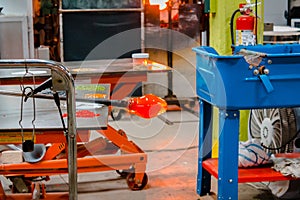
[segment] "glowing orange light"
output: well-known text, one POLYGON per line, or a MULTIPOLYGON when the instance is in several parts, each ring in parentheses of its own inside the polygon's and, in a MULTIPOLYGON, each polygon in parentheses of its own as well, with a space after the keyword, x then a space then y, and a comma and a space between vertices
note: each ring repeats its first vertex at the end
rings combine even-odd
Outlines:
POLYGON ((159 9, 162 10, 166 8, 167 6, 166 2, 168 2, 168 0, 149 0, 150 5, 159 5, 159 9))
POLYGON ((98 99, 96 98, 100 99, 99 98, 101 99, 106 98, 107 95, 105 94, 85 94, 84 97, 90 99, 98 99))
POLYGON ((130 113, 137 115, 144 118, 150 118, 155 117, 167 111, 167 104, 165 100, 152 94, 147 94, 141 97, 132 98, 129 100, 128 109, 130 113))
MULTIPOLYGON (((76 111, 76 117, 81 118, 91 118, 100 116, 100 114, 92 112, 93 111, 85 110, 79 110, 81 111, 76 111)), ((66 113, 62 114, 62 118, 63 116, 64 118, 68 116, 68 115, 69 114, 66 113)))

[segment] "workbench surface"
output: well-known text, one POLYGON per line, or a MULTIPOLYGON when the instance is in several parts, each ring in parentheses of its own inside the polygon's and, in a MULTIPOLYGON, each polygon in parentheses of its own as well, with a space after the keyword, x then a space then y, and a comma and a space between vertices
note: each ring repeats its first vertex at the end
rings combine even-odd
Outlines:
MULTIPOLYGON (((12 96, 0 95, 0 132, 11 131, 16 131, 21 129, 19 122, 21 118, 21 97, 16 96, 12 96)), ((53 99, 41 99, 35 98, 36 118, 34 123, 36 130, 46 130, 61 129, 63 128, 58 109, 53 99)), ((76 112, 85 111, 89 111, 97 116, 93 117, 77 117, 76 120, 77 125, 77 129, 97 129, 106 128, 107 124, 108 112, 108 107, 101 104, 76 102, 76 112)), ((23 103, 23 108, 22 125, 24 130, 33 129, 32 121, 34 116, 33 115, 33 99, 29 98, 27 102, 23 103)), ((67 109, 65 100, 60 102, 63 116, 66 125, 67 123, 67 109)), ((6 86, 1 86, 0 88, 1 90, 8 89, 8 91, 17 91, 18 87, 6 86)), ((19 90, 20 94, 22 92, 19 90)))
MULTIPOLYGON (((98 60, 82 61, 62 62, 63 65, 68 68, 71 73, 75 76, 93 76, 101 74, 122 74, 126 73, 133 74, 143 74, 147 72, 166 72, 172 69, 169 67, 155 62, 149 61, 147 66, 141 67, 134 67, 131 59, 116 59, 114 60, 98 60)), ((13 68, 15 69, 10 69, 0 70, 0 79, 17 78, 24 76, 25 69, 17 69, 13 68)), ((29 71, 40 77, 50 77, 51 73, 50 69, 30 69, 29 71)))

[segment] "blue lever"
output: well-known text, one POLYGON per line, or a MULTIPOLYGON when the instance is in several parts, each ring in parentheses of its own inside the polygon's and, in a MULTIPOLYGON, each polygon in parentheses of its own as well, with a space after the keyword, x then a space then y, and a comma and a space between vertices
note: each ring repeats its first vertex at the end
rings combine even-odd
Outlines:
POLYGON ((259 77, 268 93, 271 93, 274 89, 272 83, 270 81, 269 77, 267 75, 263 74, 261 75, 259 75, 259 77))

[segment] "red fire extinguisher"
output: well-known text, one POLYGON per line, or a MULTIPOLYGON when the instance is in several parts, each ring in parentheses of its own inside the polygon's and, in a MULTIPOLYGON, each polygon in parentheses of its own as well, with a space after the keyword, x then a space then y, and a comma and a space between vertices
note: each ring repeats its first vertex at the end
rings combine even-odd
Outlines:
POLYGON ((255 25, 256 21, 255 19, 256 19, 252 14, 252 9, 248 6, 245 4, 240 4, 240 11, 241 15, 236 19, 236 46, 241 45, 247 46, 250 45, 255 45, 256 43, 255 25))

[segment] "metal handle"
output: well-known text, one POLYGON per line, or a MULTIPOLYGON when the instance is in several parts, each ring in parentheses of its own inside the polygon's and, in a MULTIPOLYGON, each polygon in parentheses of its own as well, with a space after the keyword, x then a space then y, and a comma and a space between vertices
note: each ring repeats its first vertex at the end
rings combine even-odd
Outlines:
POLYGON ((270 93, 274 90, 274 88, 268 76, 264 74, 260 75, 259 76, 259 77, 263 84, 267 92, 270 93))

